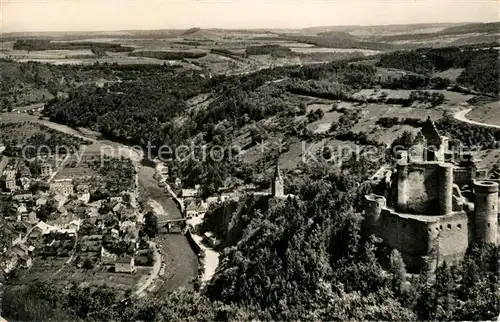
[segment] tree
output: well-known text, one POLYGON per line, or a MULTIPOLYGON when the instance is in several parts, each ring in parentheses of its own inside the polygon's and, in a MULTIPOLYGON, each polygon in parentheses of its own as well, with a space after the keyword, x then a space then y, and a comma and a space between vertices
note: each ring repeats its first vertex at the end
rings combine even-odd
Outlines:
POLYGON ((157 217, 154 213, 150 211, 145 216, 145 221, 143 227, 143 231, 149 238, 153 238, 157 235, 159 230, 158 227, 158 221, 157 217))
POLYGON ((393 288, 396 290, 397 294, 401 294, 404 289, 406 281, 406 267, 404 263, 403 259, 400 253, 397 249, 391 250, 390 259, 390 271, 393 276, 393 288))

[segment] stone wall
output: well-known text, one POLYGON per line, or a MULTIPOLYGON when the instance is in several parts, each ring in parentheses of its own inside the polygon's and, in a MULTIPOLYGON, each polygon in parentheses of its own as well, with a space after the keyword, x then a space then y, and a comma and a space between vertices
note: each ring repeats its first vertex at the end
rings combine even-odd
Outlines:
POLYGON ((389 247, 397 249, 401 252, 409 271, 419 271, 422 264, 422 256, 428 255, 428 232, 427 223, 399 215, 393 211, 385 208, 380 215, 378 227, 377 236, 382 238, 389 247))
POLYGON ((460 212, 430 220, 422 220, 422 216, 404 215, 399 214, 392 210, 388 209, 383 209, 380 216, 376 235, 382 238, 389 247, 398 249, 401 253, 409 271, 417 272, 423 268, 424 261, 428 259, 435 260, 441 264, 443 261, 452 262, 463 257, 469 244, 470 234, 470 230, 468 224, 468 215, 464 212, 460 212))
POLYGON ((442 215, 452 212, 452 196, 453 174, 452 166, 448 164, 442 164, 435 162, 420 162, 422 163, 398 164, 397 185, 397 205, 396 209, 398 212, 407 213, 433 215, 442 215))
POLYGON ((449 263, 462 259, 469 245, 469 241, 472 237, 472 229, 469 229, 470 227, 467 214, 462 212, 449 217, 443 218, 431 228, 438 232, 438 247, 436 256, 439 263, 443 263, 445 261, 449 263))

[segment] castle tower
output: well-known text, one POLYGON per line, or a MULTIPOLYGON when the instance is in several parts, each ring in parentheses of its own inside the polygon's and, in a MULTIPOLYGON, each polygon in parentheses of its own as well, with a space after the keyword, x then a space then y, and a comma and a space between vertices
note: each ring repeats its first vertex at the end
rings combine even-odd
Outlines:
POLYGON ((382 211, 386 206, 386 201, 385 197, 373 194, 369 195, 364 196, 368 202, 368 207, 365 212, 365 228, 368 234, 374 234, 377 228, 380 215, 382 211))
POLYGON ((279 165, 279 161, 277 161, 274 176, 272 183, 272 193, 273 197, 278 198, 283 198, 285 197, 284 190, 284 181, 282 176, 281 173, 279 165))
POLYGON ((440 186, 439 195, 440 214, 445 215, 450 214, 453 210, 453 164, 449 163, 440 163, 439 166, 440 178, 439 182, 440 186))
POLYGON ((479 242, 498 244, 498 232, 497 228, 498 222, 497 216, 498 212, 498 200, 499 184, 491 181, 474 181, 475 195, 475 239, 479 242))

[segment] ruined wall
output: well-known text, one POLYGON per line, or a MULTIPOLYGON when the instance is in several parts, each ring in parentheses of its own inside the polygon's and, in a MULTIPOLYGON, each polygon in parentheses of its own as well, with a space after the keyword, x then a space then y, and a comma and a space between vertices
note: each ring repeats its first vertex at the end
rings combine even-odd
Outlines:
POLYGON ((471 175, 470 171, 466 168, 465 167, 461 167, 459 168, 455 168, 454 171, 454 183, 461 187, 470 183, 471 181, 471 175))
POLYGON ((444 163, 430 162, 415 162, 408 164, 398 164, 397 193, 397 204, 396 208, 397 212, 430 215, 444 215, 452 212, 453 165, 444 163))
POLYGON ((400 216, 393 212, 392 210, 384 209, 380 215, 378 229, 376 235, 382 238, 389 247, 398 249, 401 253, 409 271, 419 271, 423 263, 423 256, 427 255, 428 251, 428 234, 427 223, 413 219, 400 216))
POLYGON ((381 213, 376 235, 382 238, 389 247, 398 249, 401 253, 407 267, 410 272, 419 272, 426 265, 425 261, 433 261, 441 263, 444 261, 449 262, 453 262, 459 259, 463 258, 469 244, 470 239, 467 214, 464 212, 455 213, 445 217, 436 218, 436 221, 429 221, 419 220, 418 216, 406 215, 399 215, 392 210, 384 209, 381 213))
POLYGON ((450 217, 442 218, 433 228, 434 230, 438 229, 438 246, 437 259, 440 264, 444 262, 451 263, 462 259, 469 245, 469 233, 468 218, 466 212, 461 212, 450 217))

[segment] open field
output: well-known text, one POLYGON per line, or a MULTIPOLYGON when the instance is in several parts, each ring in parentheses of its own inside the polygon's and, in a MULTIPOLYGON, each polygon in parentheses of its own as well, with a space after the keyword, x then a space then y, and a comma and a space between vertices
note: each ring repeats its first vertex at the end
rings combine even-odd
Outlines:
POLYGON ((141 281, 146 279, 152 268, 142 267, 137 268, 137 272, 134 274, 108 272, 106 268, 102 267, 98 267, 90 270, 81 269, 68 265, 63 265, 69 258, 61 257, 44 259, 36 258, 31 268, 21 273, 22 275, 18 280, 20 284, 28 284, 33 281, 40 280, 50 281, 63 286, 67 286, 74 282, 78 285, 85 285, 110 286, 125 292, 128 288, 134 290, 141 281))
MULTIPOLYGON (((53 39, 49 50, 26 49, 16 44, 16 40, 30 39, 30 35, 6 35, 1 43, 0 57, 9 58, 20 62, 35 61, 53 64, 81 64, 108 63, 131 64, 154 64, 173 63, 167 59, 134 56, 141 56, 140 51, 153 51, 206 53, 212 56, 207 59, 203 57, 193 60, 195 67, 199 63, 213 73, 224 74, 234 69, 243 72, 276 65, 298 64, 316 60, 321 61, 336 60, 335 54, 351 54, 374 55, 387 50, 410 48, 421 46, 438 46, 491 41, 499 35, 488 29, 465 33, 461 30, 446 30, 458 24, 431 24, 419 26, 403 26, 365 27, 356 26, 309 28, 304 29, 267 31, 257 30, 246 31, 217 29, 201 29, 184 35, 182 30, 139 31, 88 33, 60 33, 44 34, 45 39, 53 39), (274 61, 275 57, 245 58, 237 60, 241 66, 236 67, 223 64, 223 56, 210 54, 212 49, 221 49, 241 55, 251 46, 263 46, 266 45, 282 46, 291 49, 288 56, 274 61), (134 52, 116 50, 107 51, 102 55, 91 50, 90 44, 97 44, 127 48, 134 52), (339 41, 337 31, 343 33, 344 41, 339 41), (381 48, 365 48, 369 43, 381 48)), ((452 79, 456 76, 450 71, 452 79)), ((40 37, 37 33, 32 37, 40 37)))
POLYGON ((311 47, 302 47, 298 48, 291 48, 292 51, 295 52, 307 54, 310 53, 347 53, 360 52, 366 56, 378 54, 381 52, 379 51, 362 49, 352 48, 353 49, 345 48, 331 48, 311 47))
POLYGON ((496 101, 485 105, 479 106, 474 108, 471 112, 467 113, 467 118, 468 118, 474 121, 496 125, 500 125, 500 101, 496 101))

